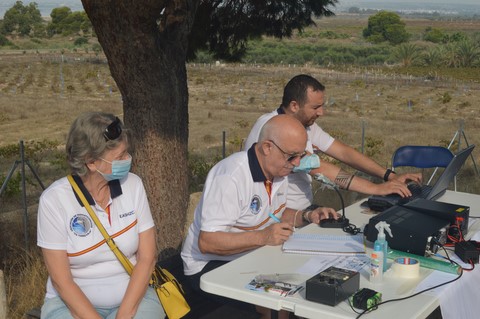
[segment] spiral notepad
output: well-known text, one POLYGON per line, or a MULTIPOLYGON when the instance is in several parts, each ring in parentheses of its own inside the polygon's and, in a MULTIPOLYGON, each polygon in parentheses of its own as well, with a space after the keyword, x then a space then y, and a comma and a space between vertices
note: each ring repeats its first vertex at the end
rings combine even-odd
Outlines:
POLYGON ((287 253, 314 254, 352 255, 365 254, 366 252, 364 238, 362 234, 352 235, 332 235, 310 234, 294 233, 283 245, 283 251, 287 253))

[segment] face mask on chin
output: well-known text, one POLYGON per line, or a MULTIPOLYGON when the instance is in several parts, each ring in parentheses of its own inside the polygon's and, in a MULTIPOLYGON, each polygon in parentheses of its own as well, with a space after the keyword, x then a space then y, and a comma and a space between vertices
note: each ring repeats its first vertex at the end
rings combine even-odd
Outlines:
POLYGON ((107 181, 118 180, 123 178, 127 176, 129 172, 131 167, 132 158, 129 154, 129 158, 124 160, 115 160, 111 162, 101 158, 100 159, 112 165, 112 172, 111 174, 107 174, 100 172, 97 168, 97 172, 101 174, 104 178, 107 181))

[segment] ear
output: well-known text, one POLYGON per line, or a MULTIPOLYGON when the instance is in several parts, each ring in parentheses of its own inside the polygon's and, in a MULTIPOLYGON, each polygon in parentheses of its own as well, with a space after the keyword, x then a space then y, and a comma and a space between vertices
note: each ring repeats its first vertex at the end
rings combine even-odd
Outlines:
POLYGON ((92 161, 90 162, 85 164, 87 168, 90 172, 92 172, 96 171, 97 168, 94 161, 92 161))
POLYGON ((268 141, 265 140, 261 142, 260 143, 259 147, 261 151, 264 155, 266 155, 270 154, 272 146, 268 141))
POLYGON ((300 107, 299 103, 297 101, 293 100, 289 103, 288 108, 292 113, 297 113, 299 111, 300 107))

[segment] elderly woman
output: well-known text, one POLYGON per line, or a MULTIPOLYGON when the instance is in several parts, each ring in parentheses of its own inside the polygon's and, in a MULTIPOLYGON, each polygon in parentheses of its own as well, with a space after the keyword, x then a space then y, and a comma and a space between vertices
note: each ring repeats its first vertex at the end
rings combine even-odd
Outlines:
POLYGON ((106 243, 102 235, 66 177, 59 179, 44 191, 39 201, 37 243, 41 248, 49 275, 47 285, 45 302, 41 312, 41 318, 106 318, 110 319, 133 318, 164 318, 164 311, 153 288, 148 285, 156 260, 156 252, 154 224, 142 180, 136 175, 129 172, 132 158, 128 151, 129 146, 127 134, 120 119, 111 114, 93 112, 80 115, 73 123, 69 132, 66 145, 67 159, 74 179, 103 226, 119 248, 135 266, 130 276, 106 243))

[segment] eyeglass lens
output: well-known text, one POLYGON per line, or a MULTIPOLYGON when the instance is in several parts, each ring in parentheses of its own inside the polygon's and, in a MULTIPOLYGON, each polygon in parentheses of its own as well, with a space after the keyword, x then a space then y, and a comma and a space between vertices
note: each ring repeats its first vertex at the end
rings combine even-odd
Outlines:
POLYGON ((287 161, 290 162, 296 159, 297 158, 302 158, 306 155, 306 151, 305 151, 301 153, 288 153, 286 152, 281 148, 272 140, 270 140, 283 154, 288 156, 287 161))

